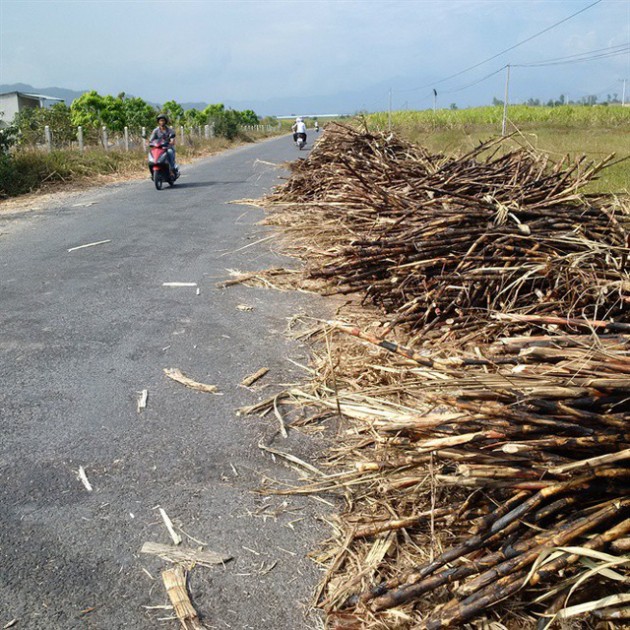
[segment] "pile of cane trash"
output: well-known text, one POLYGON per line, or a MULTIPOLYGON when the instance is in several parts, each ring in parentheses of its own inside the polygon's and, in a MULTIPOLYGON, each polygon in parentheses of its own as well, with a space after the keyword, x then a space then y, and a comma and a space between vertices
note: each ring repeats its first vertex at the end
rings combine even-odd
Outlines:
POLYGON ((494 628, 603 627, 630 620, 630 277, 630 207, 611 197, 585 195, 581 191, 613 158, 590 164, 585 158, 555 162, 509 138, 486 141, 461 157, 432 154, 389 133, 373 133, 346 125, 330 124, 307 158, 294 162, 289 180, 261 202, 268 212, 267 223, 281 228, 289 251, 304 262, 304 277, 326 295, 346 296, 336 319, 319 325, 311 382, 287 390, 272 404, 311 410, 310 421, 321 424, 336 418, 337 432, 327 461, 296 486, 274 488, 279 493, 310 493, 340 497, 344 506, 334 522, 334 535, 315 556, 327 572, 316 597, 330 628, 409 628, 490 627, 494 628))

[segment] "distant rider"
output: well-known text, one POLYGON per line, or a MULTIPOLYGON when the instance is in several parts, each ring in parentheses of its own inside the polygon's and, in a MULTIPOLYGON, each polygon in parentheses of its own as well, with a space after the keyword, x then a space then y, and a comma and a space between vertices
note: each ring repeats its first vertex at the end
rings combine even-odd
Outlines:
POLYGON ((293 135, 294 142, 297 142, 298 136, 301 134, 305 142, 307 137, 306 134, 306 126, 304 122, 302 117, 297 117, 295 122, 292 127, 293 135))
POLYGON ((168 117, 161 112, 157 117, 158 126, 153 131, 149 139, 149 144, 155 141, 161 145, 168 145, 167 156, 172 176, 177 169, 175 158, 175 133, 173 129, 168 126, 168 117))
POLYGON ((318 133, 320 128, 317 120, 315 120, 314 125, 315 132, 318 133))

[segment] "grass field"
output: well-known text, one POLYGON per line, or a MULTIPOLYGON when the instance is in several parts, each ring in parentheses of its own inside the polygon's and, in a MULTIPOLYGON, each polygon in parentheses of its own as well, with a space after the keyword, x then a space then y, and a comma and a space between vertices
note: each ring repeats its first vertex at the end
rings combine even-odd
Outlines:
MULTIPOLYGON (((600 178, 589 185, 586 192, 608 193, 630 195, 630 154, 630 107, 610 106, 591 107, 577 106, 543 107, 511 106, 508 113, 508 132, 512 134, 507 142, 509 146, 527 146, 548 154, 555 161, 567 156, 571 159, 583 154, 590 160, 598 162, 614 152, 617 160, 624 160, 612 165, 603 172, 600 178)), ((481 141, 501 134, 503 107, 486 107, 463 110, 447 110, 411 112, 392 112, 392 129, 407 139, 420 144, 435 152, 446 153, 462 153, 474 147, 481 141)), ((388 113, 380 113, 367 116, 366 121, 370 129, 388 129, 388 113)))

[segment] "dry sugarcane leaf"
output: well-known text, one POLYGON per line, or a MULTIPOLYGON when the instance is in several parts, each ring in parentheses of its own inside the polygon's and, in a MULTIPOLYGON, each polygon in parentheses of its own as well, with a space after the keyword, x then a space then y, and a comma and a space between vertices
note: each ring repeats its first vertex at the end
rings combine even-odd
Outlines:
POLYGON ((618 594, 568 607, 561 610, 556 616, 560 619, 566 619, 586 613, 592 613, 601 609, 622 604, 626 604, 630 602, 630 594, 618 594))
POLYGON ((232 559, 232 557, 207 550, 198 550, 189 548, 181 547, 174 548, 173 546, 150 542, 145 542, 140 550, 141 553, 157 555, 170 562, 175 563, 179 562, 184 563, 196 564, 208 567, 225 563, 232 559))

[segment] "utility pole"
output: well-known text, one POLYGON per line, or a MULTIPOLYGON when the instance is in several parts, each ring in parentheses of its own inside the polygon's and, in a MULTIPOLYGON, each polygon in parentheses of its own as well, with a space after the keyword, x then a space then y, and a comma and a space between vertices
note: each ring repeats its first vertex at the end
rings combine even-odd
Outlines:
POLYGON ((390 133, 392 129, 392 90, 390 87, 389 92, 389 98, 388 119, 388 129, 390 133))
POLYGON ((627 79, 624 78, 622 81, 623 82, 622 93, 622 107, 625 106, 626 85, 626 83, 627 79))
POLYGON ((434 114, 436 113, 437 105, 437 92, 434 88, 433 91, 433 110, 434 114))
POLYGON ((506 66, 507 70, 505 89, 504 104, 502 126, 502 136, 505 136, 507 131, 507 116, 508 106, 509 90, 510 68, 509 64, 506 66))

